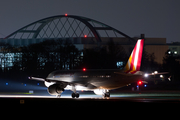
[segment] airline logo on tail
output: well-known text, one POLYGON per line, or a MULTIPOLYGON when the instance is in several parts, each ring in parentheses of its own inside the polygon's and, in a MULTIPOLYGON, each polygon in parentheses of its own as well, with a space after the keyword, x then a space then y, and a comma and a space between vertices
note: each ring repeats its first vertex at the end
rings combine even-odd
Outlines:
POLYGON ((139 39, 136 44, 130 56, 126 65, 124 69, 124 72, 133 74, 137 72, 135 71, 140 71, 141 61, 143 49, 144 41, 144 39, 139 39))

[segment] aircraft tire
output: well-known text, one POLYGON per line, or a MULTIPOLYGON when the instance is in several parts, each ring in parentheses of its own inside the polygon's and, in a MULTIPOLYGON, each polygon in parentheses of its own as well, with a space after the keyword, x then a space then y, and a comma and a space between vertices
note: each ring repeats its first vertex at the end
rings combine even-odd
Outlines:
POLYGON ((79 93, 72 93, 71 97, 72 95, 72 98, 76 98, 74 97, 79 98, 79 93))
POLYGON ((76 93, 76 98, 79 98, 79 93, 76 93))
POLYGON ((71 98, 74 98, 76 97, 76 94, 74 93, 73 92, 71 96, 73 97, 71 98))
POLYGON ((108 92, 107 91, 104 95, 104 97, 110 97, 110 93, 108 92))

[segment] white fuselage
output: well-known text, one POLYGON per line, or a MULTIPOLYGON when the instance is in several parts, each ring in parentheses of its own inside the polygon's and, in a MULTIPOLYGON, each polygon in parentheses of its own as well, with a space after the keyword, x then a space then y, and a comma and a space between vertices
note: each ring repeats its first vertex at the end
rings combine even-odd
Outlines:
POLYGON ((71 89, 71 87, 72 85, 76 86, 76 89, 83 90, 88 90, 101 89, 105 89, 109 90, 119 88, 125 86, 129 84, 137 81, 142 78, 142 77, 144 73, 140 71, 137 71, 137 74, 128 74, 123 72, 119 70, 88 70, 84 71, 80 70, 75 70, 77 71, 71 70, 71 71, 66 70, 64 71, 55 71, 49 74, 47 78, 46 79, 47 82, 48 80, 55 83, 62 82, 67 83, 71 83, 71 84, 67 84, 67 87, 64 89, 71 89))

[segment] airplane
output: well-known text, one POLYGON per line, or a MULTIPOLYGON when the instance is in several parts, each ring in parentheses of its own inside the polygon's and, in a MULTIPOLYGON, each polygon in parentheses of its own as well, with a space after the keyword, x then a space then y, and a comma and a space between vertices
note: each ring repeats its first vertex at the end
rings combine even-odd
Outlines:
POLYGON ((94 91, 94 93, 98 95, 102 95, 104 97, 110 97, 110 92, 108 91, 115 89, 120 88, 122 87, 138 81, 142 79, 142 78, 147 74, 142 71, 140 71, 141 61, 144 43, 144 39, 138 39, 136 44, 130 56, 126 65, 123 70, 115 69, 103 69, 105 70, 99 69, 88 69, 84 68, 81 70, 59 70, 51 72, 45 79, 41 78, 34 77, 30 77, 29 79, 34 80, 44 81, 45 85, 49 88, 47 90, 50 95, 55 95, 59 98, 64 90, 69 90, 73 91, 72 95, 72 98, 79 98, 80 94, 76 91, 80 90, 89 91, 94 91))

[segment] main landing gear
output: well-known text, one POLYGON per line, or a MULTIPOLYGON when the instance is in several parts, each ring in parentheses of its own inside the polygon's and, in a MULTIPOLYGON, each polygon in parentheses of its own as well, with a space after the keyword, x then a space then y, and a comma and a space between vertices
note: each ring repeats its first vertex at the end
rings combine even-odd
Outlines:
POLYGON ((71 96, 73 97, 71 98, 76 98, 74 97, 79 98, 80 94, 79 96, 79 93, 76 92, 76 90, 75 86, 72 86, 72 90, 73 92, 71 96))
POLYGON ((104 98, 109 97, 110 97, 110 93, 109 92, 105 92, 103 95, 103 97, 106 97, 104 98))
POLYGON ((72 93, 71 97, 72 95, 72 98, 76 98, 74 97, 79 98, 79 93, 72 93))

